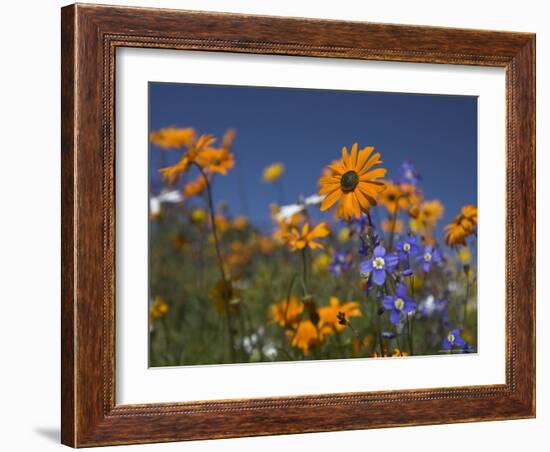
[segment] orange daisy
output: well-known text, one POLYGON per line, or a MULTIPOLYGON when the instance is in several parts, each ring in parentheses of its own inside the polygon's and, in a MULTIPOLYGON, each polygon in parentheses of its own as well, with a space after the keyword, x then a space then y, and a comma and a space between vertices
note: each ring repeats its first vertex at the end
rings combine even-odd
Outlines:
POLYGON ((197 163, 208 173, 218 173, 226 176, 228 170, 232 168, 235 162, 233 154, 226 148, 215 149, 213 148, 208 148, 203 151, 197 159, 197 163))
POLYGON ((322 324, 329 326, 339 333, 345 330, 346 326, 339 323, 337 316, 339 312, 343 312, 347 318, 354 317, 360 317, 362 314, 358 303, 354 301, 346 302, 341 305, 338 298, 333 295, 330 299, 330 306, 319 307, 318 312, 322 324))
POLYGON ((215 141, 215 138, 211 135, 201 135, 197 141, 189 146, 187 151, 176 164, 168 167, 162 168, 159 170, 161 174, 166 180, 169 185, 173 185, 178 182, 182 174, 188 171, 190 166, 208 146, 212 145, 215 141))
POLYGON ((445 236, 445 241, 449 246, 454 247, 458 245, 466 245, 465 238, 474 233, 477 223, 478 211, 476 206, 470 205, 466 205, 461 209, 461 213, 454 218, 452 223, 444 227, 446 231, 445 236))
POLYGON ((183 128, 168 127, 150 133, 150 141, 154 144, 164 149, 173 149, 180 148, 184 146, 188 146, 192 144, 195 138, 195 132, 193 128, 183 128))
POLYGON ((289 245, 291 251, 301 250, 309 246, 310 249, 323 248, 323 245, 313 240, 315 239, 325 237, 330 233, 330 231, 326 223, 321 222, 310 231, 310 224, 308 223, 303 225, 301 232, 296 228, 292 228, 285 238, 289 245))
POLYGON ((420 199, 415 186, 410 184, 402 184, 398 185, 388 181, 383 181, 386 185, 385 190, 381 192, 378 199, 379 203, 385 207, 390 214, 394 214, 400 210, 407 210, 417 206, 420 201, 420 199))
POLYGON ((287 331, 287 335, 292 337, 291 344, 293 347, 300 348, 305 356, 307 356, 311 347, 315 347, 320 345, 324 342, 325 334, 329 333, 326 328, 319 328, 310 320, 301 320, 294 332, 287 331))
POLYGON ((197 196, 203 193, 207 186, 207 182, 203 176, 199 174, 199 175, 196 179, 186 183, 183 189, 183 193, 186 198, 191 198, 189 197, 197 196))
POLYGON ((287 303, 286 299, 279 302, 271 306, 271 319, 282 327, 290 326, 294 326, 297 322, 304 309, 304 304, 293 295, 287 303))
POLYGON ((339 201, 337 214, 339 218, 345 218, 348 222, 353 217, 359 219, 362 211, 366 213, 370 207, 376 205, 376 196, 384 189, 385 185, 380 179, 386 176, 386 169, 381 168, 371 169, 376 165, 381 164, 379 153, 372 154, 374 147, 368 146, 358 151, 358 144, 354 143, 349 154, 347 148, 343 147, 341 160, 328 166, 333 173, 319 179, 320 190, 318 195, 326 195, 320 207, 322 211, 327 210, 339 201))

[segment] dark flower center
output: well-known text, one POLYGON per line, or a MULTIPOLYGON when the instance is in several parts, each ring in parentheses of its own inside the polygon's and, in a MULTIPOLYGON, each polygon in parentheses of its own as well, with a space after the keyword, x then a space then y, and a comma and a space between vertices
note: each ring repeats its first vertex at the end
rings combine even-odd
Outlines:
POLYGON ((353 170, 345 173, 341 178, 341 189, 345 192, 353 191, 359 182, 359 178, 358 174, 354 171, 353 170))

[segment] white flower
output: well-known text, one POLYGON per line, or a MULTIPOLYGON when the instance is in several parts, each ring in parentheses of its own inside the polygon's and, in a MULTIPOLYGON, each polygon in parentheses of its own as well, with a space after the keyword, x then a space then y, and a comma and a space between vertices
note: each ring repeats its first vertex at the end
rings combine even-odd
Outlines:
POLYGON ((325 196, 320 196, 316 194, 313 194, 305 199, 304 201, 306 205, 317 205, 321 203, 324 200, 325 196))
POLYGON ((182 194, 177 189, 172 191, 165 191, 161 192, 158 196, 150 198, 150 212, 152 216, 160 214, 162 203, 178 203, 182 202, 184 198, 182 194))
POLYGON ((319 196, 314 194, 305 198, 302 197, 298 203, 281 206, 278 212, 275 217, 277 221, 284 221, 288 222, 294 215, 303 211, 307 205, 315 205, 320 204, 323 200, 325 196, 319 196))
POLYGON ((277 351, 275 346, 271 343, 264 345, 262 349, 263 354, 268 358, 272 360, 274 360, 275 359, 277 355, 277 351))
POLYGON ((304 205, 300 204, 292 204, 290 205, 282 206, 279 211, 276 215, 276 221, 284 221, 288 222, 294 215, 304 210, 304 205))

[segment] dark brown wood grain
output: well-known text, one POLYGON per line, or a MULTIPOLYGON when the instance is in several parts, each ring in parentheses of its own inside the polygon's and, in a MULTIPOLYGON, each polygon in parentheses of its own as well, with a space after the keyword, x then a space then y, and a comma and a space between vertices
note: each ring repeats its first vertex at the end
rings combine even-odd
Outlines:
POLYGON ((72 5, 62 9, 62 420, 62 443, 76 447, 259 435, 522 418, 535 416, 535 38, 533 34, 255 16, 85 5, 72 5), (506 68, 507 147, 493 152, 506 152, 507 170, 506 248, 506 383, 502 385, 204 402, 120 406, 115 404, 115 179, 114 100, 116 48, 126 46, 228 52, 255 53, 410 62, 496 66, 506 68))

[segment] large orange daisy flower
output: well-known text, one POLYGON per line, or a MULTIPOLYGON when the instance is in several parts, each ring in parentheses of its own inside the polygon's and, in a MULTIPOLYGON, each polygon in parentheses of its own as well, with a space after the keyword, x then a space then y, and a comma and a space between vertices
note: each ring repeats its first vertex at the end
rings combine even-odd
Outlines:
POLYGON ((349 222, 352 217, 360 218, 361 211, 367 213, 370 207, 376 205, 376 196, 384 189, 385 185, 380 179, 386 176, 386 169, 382 168, 371 169, 376 165, 381 164, 380 153, 372 154, 374 147, 368 146, 358 151, 358 144, 354 143, 349 154, 347 148, 343 147, 341 160, 328 166, 332 173, 319 179, 320 190, 318 195, 326 195, 320 207, 322 211, 327 210, 339 201, 337 214, 339 218, 344 218, 349 222))

